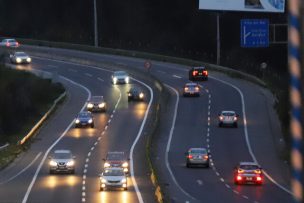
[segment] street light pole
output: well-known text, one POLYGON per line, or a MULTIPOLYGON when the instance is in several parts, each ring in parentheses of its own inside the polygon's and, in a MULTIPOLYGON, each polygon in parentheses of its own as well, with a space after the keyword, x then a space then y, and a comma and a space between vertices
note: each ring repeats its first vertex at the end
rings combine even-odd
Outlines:
POLYGON ((220 15, 218 11, 217 14, 217 19, 216 17, 217 21, 217 65, 220 65, 220 57, 221 53, 220 48, 221 48, 220 41, 220 15))
POLYGON ((98 47, 98 33, 97 18, 97 11, 96 0, 92 0, 94 1, 94 46, 97 47, 98 47))

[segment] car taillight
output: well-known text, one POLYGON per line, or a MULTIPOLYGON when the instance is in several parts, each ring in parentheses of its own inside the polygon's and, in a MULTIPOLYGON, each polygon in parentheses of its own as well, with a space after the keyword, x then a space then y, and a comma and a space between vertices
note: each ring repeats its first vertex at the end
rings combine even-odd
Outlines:
POLYGON ((244 170, 240 169, 239 168, 237 172, 240 173, 244 173, 244 170))
POLYGON ((188 158, 191 159, 194 157, 192 155, 188 155, 188 158))
POLYGON ((256 174, 261 174, 261 170, 258 169, 253 172, 256 174))
POLYGON ((192 74, 194 76, 196 76, 198 72, 199 71, 193 71, 192 74))
POLYGON ((207 76, 208 75, 208 71, 203 71, 203 74, 207 76))
POLYGON ((234 121, 238 120, 237 119, 236 115, 234 118, 234 121))
POLYGON ((255 179, 260 182, 262 181, 262 177, 259 176, 255 179))
POLYGON ((199 91, 199 87, 195 87, 195 90, 198 91, 199 91))
POLYGON ((205 155, 203 158, 206 160, 209 158, 208 155, 205 155))
POLYGON ((20 43, 16 42, 16 46, 19 46, 19 44, 20 43))
POLYGON ((7 47, 11 45, 10 44, 8 41, 6 44, 7 47))
POLYGON ((223 120, 223 116, 220 116, 219 119, 222 120, 223 120))
POLYGON ((238 175, 236 179, 239 181, 242 180, 242 177, 238 175))

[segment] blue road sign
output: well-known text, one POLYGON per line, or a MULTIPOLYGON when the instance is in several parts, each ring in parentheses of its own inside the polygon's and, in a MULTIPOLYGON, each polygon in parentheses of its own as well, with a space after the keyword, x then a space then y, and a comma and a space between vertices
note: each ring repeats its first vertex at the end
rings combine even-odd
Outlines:
POLYGON ((267 19, 242 19, 241 22, 241 47, 269 47, 269 20, 267 19))

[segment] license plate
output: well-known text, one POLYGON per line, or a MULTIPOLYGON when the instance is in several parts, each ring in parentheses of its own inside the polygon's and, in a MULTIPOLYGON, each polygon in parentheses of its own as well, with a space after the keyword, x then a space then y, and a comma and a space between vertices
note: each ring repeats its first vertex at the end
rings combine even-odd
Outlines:
POLYGON ((246 180, 251 181, 252 179, 252 177, 246 177, 246 180))

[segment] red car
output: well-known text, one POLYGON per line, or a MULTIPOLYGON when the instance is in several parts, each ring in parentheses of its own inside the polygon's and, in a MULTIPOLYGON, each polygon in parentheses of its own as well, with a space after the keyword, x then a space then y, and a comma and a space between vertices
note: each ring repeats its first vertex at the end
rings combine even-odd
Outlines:
POLYGON ((264 182, 264 178, 263 174, 262 169, 257 163, 253 162, 240 162, 238 166, 235 167, 234 174, 234 183, 237 184, 255 184, 260 185, 264 182))

